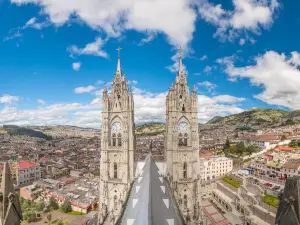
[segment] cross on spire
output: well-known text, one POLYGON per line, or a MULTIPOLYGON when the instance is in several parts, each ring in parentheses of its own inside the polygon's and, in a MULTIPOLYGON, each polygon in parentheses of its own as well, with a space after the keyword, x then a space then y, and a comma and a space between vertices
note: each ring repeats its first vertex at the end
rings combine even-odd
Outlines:
POLYGON ((120 51, 123 49, 120 47, 117 48, 118 54, 119 59, 120 57, 120 51))

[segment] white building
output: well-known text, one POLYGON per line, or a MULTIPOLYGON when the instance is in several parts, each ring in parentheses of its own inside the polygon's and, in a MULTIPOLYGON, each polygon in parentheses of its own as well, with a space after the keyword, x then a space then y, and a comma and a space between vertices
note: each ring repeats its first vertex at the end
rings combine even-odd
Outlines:
POLYGON ((213 179, 219 177, 223 176, 232 171, 233 167, 233 163, 232 159, 225 157, 213 157, 206 159, 202 159, 201 176, 201 181, 205 181, 213 179))
POLYGON ((34 181, 42 179, 41 178, 41 170, 39 164, 25 160, 23 160, 18 163, 18 185, 24 186, 25 185, 32 184, 34 181))

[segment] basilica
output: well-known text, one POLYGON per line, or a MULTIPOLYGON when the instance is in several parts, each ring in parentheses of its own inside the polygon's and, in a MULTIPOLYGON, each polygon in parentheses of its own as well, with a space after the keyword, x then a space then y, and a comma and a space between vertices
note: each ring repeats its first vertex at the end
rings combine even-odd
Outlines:
POLYGON ((99 209, 98 224, 147 225, 164 225, 201 224, 202 214, 200 192, 200 170, 197 107, 198 101, 195 86, 190 94, 186 73, 180 56, 178 70, 174 84, 170 87, 166 99, 166 112, 164 162, 155 162, 150 153, 144 162, 135 161, 136 142, 134 116, 134 98, 127 81, 122 71, 119 48, 119 53, 116 72, 112 84, 110 93, 105 86, 103 93, 102 106, 102 125, 100 171, 100 204, 99 209))

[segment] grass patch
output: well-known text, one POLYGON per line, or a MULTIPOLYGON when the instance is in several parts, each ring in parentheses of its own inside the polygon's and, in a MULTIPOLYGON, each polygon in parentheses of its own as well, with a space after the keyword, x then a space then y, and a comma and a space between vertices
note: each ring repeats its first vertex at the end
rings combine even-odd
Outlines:
POLYGON ((271 195, 265 195, 263 200, 265 203, 274 207, 277 208, 279 203, 278 197, 271 195))
POLYGON ((223 181, 237 188, 239 188, 241 184, 240 183, 239 181, 234 178, 229 176, 226 176, 222 178, 223 181))
POLYGON ((68 212, 67 214, 72 215, 85 215, 85 213, 73 211, 72 212, 68 212))

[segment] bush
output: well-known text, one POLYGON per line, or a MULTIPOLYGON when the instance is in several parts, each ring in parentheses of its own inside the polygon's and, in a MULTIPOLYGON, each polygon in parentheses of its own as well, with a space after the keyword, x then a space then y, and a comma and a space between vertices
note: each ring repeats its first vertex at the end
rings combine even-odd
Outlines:
POLYGON ((69 201, 65 201, 61 207, 61 208, 64 213, 67 213, 72 211, 72 207, 70 202, 69 201))
POLYGON ((49 204, 50 208, 54 209, 52 210, 57 210, 59 207, 57 202, 52 196, 49 200, 49 204))
POLYGON ((271 195, 267 195, 269 194, 265 195, 263 200, 265 203, 274 207, 277 208, 279 203, 278 197, 271 195))
POLYGON ((240 182, 232 177, 226 176, 222 178, 223 181, 237 188, 239 188, 241 184, 240 183, 240 182))

